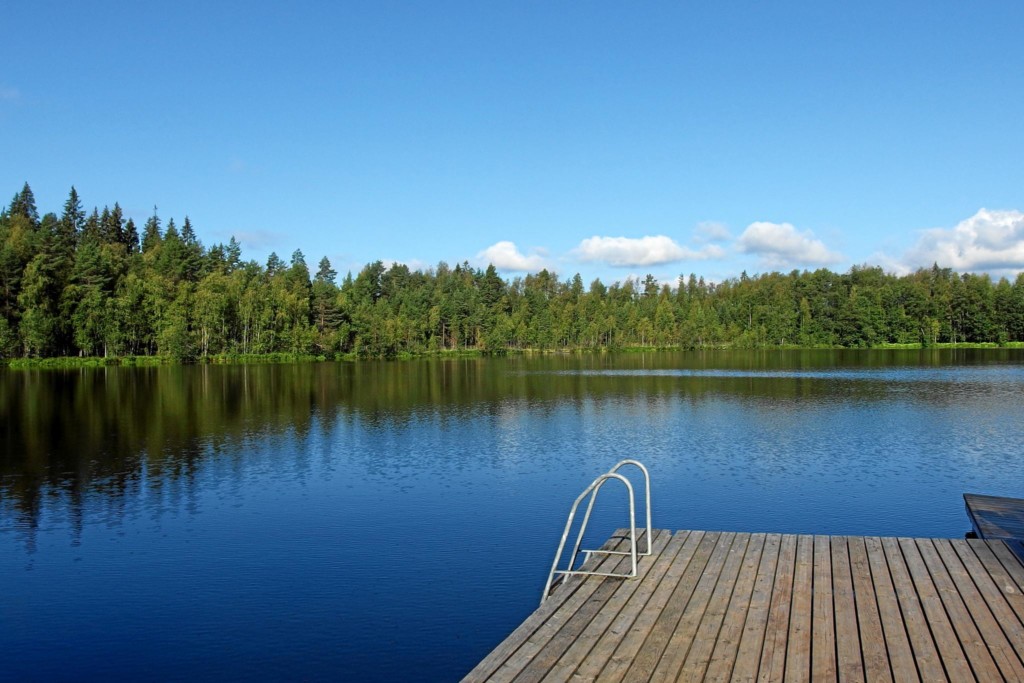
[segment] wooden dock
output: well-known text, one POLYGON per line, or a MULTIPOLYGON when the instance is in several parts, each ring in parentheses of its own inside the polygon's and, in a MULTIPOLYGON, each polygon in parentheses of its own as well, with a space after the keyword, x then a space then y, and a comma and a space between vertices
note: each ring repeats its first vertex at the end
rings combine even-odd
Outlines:
POLYGON ((1004 540, 1019 558, 1024 562, 1024 499, 992 496, 976 494, 964 494, 965 505, 974 530, 979 538, 993 540, 1004 540))
MULTIPOLYGON (((550 598, 466 676, 465 681, 949 681, 1024 681, 1024 566, 1002 541, 823 536, 684 531, 654 531, 654 556, 642 558, 637 579, 571 577, 555 589, 550 598)), ((608 569, 622 562, 621 556, 594 556, 593 566, 608 569)), ((605 544, 608 549, 624 546, 624 529, 605 544)))

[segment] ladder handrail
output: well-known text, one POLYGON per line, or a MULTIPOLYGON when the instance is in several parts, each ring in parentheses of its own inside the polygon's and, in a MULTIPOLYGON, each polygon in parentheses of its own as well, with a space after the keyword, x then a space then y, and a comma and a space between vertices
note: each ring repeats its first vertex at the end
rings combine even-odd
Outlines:
POLYGON ((615 465, 609 472, 614 473, 625 465, 633 465, 640 469, 644 476, 645 484, 646 529, 647 533, 646 539, 647 547, 646 551, 639 553, 643 556, 650 556, 652 553, 652 524, 651 501, 651 484, 649 471, 642 463, 634 459, 624 459, 615 465))
MULTIPOLYGON (((576 564, 585 531, 593 508, 600 490, 609 479, 616 479, 622 481, 626 486, 628 491, 630 516, 632 571, 635 576, 636 569, 636 545, 635 518, 635 498, 632 483, 622 475, 612 471, 600 476, 592 483, 593 489, 570 559, 569 570, 576 564)), ((583 551, 589 554, 595 551, 583 551)))
POLYGON ((652 549, 651 501, 649 471, 640 462, 632 459, 625 459, 616 464, 610 471, 597 477, 577 498, 571 507, 563 533, 542 595, 541 604, 545 602, 550 592, 556 574, 569 575, 592 575, 628 578, 637 576, 637 555, 650 556, 652 549), (630 532, 630 551, 582 550, 588 557, 595 553, 612 554, 629 554, 631 559, 631 571, 627 574, 578 570, 573 569, 579 555, 583 538, 599 491, 608 480, 619 480, 626 486, 629 502, 630 532), (633 465, 639 468, 644 475, 647 534, 647 550, 638 554, 634 488, 632 483, 617 470, 626 465, 633 465), (568 566, 565 570, 559 570, 558 565, 561 558, 579 505, 588 495, 590 499, 575 542, 568 566))

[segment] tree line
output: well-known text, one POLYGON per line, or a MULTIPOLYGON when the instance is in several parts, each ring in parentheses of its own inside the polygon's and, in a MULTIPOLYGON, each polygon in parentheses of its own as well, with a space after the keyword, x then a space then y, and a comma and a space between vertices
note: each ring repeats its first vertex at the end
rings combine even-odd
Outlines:
POLYGON ((277 353, 377 357, 459 350, 499 353, 531 349, 612 349, 637 346, 690 348, 867 347, 889 344, 1003 343, 1024 341, 1024 272, 1011 281, 932 266, 900 277, 876 267, 856 266, 843 275, 825 269, 739 276, 716 284, 694 274, 680 277, 673 287, 650 276, 606 284, 597 279, 585 286, 579 274, 563 281, 547 270, 506 280, 494 269, 442 263, 425 271, 376 261, 341 279, 325 256, 312 274, 301 251, 296 250, 287 263, 273 252, 265 264, 243 259, 238 241, 204 247, 186 215, 180 226, 172 218, 164 225, 155 210, 140 229, 116 204, 86 213, 73 186, 60 214, 40 215, 27 182, 0 214, 0 357, 121 356, 164 356, 187 362, 216 355, 277 353))

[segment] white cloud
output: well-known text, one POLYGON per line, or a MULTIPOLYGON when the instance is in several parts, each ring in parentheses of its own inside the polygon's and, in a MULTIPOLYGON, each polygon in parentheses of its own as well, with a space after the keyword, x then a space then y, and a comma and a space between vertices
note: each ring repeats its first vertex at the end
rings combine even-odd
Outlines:
POLYGON ((547 260, 539 250, 535 250, 529 255, 522 254, 512 241, 499 241, 477 254, 476 259, 482 266, 493 264, 498 270, 520 272, 535 272, 549 267, 547 260))
POLYGON ((0 86, 0 101, 4 101, 15 102, 20 100, 21 94, 18 89, 9 87, 0 86))
POLYGON ((628 267, 658 265, 686 260, 704 260, 724 257, 725 251, 716 245, 709 245, 699 250, 694 250, 681 246, 669 237, 661 235, 636 238, 595 236, 583 240, 573 252, 580 261, 587 262, 601 261, 613 266, 628 267))
POLYGON ((842 260, 842 255, 829 250, 822 241, 816 239, 810 230, 799 232, 791 223, 775 223, 762 221, 750 224, 737 240, 738 249, 742 252, 757 255, 765 266, 772 268, 788 268, 800 265, 819 266, 834 264, 842 260))
POLYGON ((717 243, 726 242, 732 239, 732 236, 726 225, 718 222, 710 221, 705 221, 697 224, 694 233, 694 240, 699 243, 717 243))
POLYGON ((916 245, 908 251, 904 259, 909 268, 928 267, 934 263, 957 271, 984 272, 1003 274, 1024 270, 1024 213, 1016 210, 990 210, 982 208, 974 215, 950 229, 938 228, 923 231, 916 245))
POLYGON ((904 276, 910 274, 914 269, 908 267, 906 263, 889 255, 883 251, 876 251, 865 261, 865 265, 878 266, 882 268, 885 272, 893 274, 897 276, 904 276))

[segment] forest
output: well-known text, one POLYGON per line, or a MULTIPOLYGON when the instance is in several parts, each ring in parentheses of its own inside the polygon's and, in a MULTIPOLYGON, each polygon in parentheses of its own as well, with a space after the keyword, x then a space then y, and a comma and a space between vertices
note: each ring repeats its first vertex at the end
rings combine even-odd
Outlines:
POLYGON ((606 284, 597 279, 586 286, 578 274, 564 280, 548 270, 506 280, 494 269, 442 263, 423 271, 377 261, 341 278, 325 256, 312 272, 298 249, 286 261, 272 253, 265 264, 243 259, 238 241, 204 247, 188 217, 163 224, 156 211, 140 228, 116 204, 86 212, 73 186, 61 211, 40 216, 28 182, 0 212, 0 358, 107 357, 155 357, 185 362, 229 356, 279 353, 330 357, 384 358, 451 351, 502 353, 532 350, 610 350, 637 347, 682 348, 819 348, 978 343, 1010 344, 1024 341, 1024 272, 1011 281, 934 266, 901 277, 865 264, 840 275, 826 269, 747 275, 715 283, 693 274, 681 275, 673 287, 650 276, 606 284))

